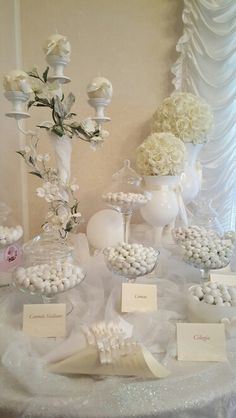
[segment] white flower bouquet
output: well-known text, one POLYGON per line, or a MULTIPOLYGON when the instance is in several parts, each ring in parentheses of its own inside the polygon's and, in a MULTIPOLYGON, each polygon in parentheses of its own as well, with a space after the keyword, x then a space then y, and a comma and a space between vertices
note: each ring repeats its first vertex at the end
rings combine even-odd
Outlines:
POLYGON ((185 157, 185 148, 182 141, 171 133, 165 132, 160 133, 154 133, 147 137, 145 141, 136 149, 136 166, 140 174, 147 176, 174 176, 180 174, 183 169, 185 157))
POLYGON ((37 132, 30 134, 30 139, 28 145, 23 149, 17 151, 30 169, 30 173, 43 181, 42 187, 37 187, 37 196, 45 199, 49 205, 49 209, 43 227, 44 231, 52 229, 58 231, 61 237, 65 238, 69 232, 77 232, 77 228, 81 221, 81 214, 78 210, 79 203, 75 193, 78 188, 76 184, 70 182, 70 158, 71 148, 70 139, 74 136, 90 144, 91 148, 95 150, 103 144, 104 140, 108 135, 107 131, 101 129, 95 121, 90 118, 85 119, 81 122, 73 121, 74 113, 70 111, 75 101, 75 96, 71 93, 65 99, 58 82, 48 82, 48 76, 49 66, 41 76, 39 75, 37 69, 35 68, 27 74, 23 72, 11 72, 12 76, 5 79, 5 87, 16 88, 14 83, 18 82, 22 90, 31 79, 33 98, 28 101, 28 109, 32 107, 41 107, 49 109, 53 119, 36 126, 42 129, 46 129, 51 135, 51 140, 54 139, 54 145, 57 162, 57 168, 49 167, 47 164, 50 158, 48 154, 43 155, 38 153, 39 136, 37 132))
POLYGON ((154 114, 152 132, 170 132, 178 137, 184 142, 188 143, 201 144, 207 142, 207 136, 213 124, 213 114, 208 104, 201 98, 190 93, 182 92, 177 92, 166 98, 154 114))

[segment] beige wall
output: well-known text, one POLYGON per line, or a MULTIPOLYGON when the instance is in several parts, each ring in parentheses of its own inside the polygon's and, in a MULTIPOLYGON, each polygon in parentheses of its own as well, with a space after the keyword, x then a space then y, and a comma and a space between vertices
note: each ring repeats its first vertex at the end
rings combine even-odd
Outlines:
MULTIPOLYGON (((80 119, 91 114, 92 110, 87 103, 86 86, 93 77, 100 74, 110 79, 114 88, 114 96, 107 113, 113 120, 107 127, 110 132, 110 138, 102 149, 94 152, 85 144, 74 141, 72 164, 72 177, 76 177, 80 186, 79 198, 81 211, 86 221, 95 211, 105 207, 100 199, 101 193, 109 184, 112 173, 118 170, 126 157, 133 160, 135 149, 149 132, 150 119, 157 105, 172 90, 170 68, 176 57, 175 46, 182 29, 181 22, 182 0, 39 0, 19 0, 22 47, 23 68, 28 69, 37 64, 43 71, 45 64, 42 46, 47 36, 56 30, 68 36, 72 47, 72 60, 65 73, 73 80, 66 88, 67 92, 71 91, 76 95, 77 101, 74 109, 80 119)), ((28 175, 29 207, 29 222, 31 235, 38 232, 43 221, 46 207, 40 199, 35 196, 35 187, 39 182, 28 175)), ((8 173, 13 166, 16 172, 19 165, 6 140, 2 138, 1 149, 7 149, 8 173)), ((26 127, 33 127, 35 123, 48 118, 45 114, 34 110, 31 118, 26 127)), ((11 59, 12 51, 9 47, 5 54, 4 72, 10 70, 14 64, 11 59)), ((13 0, 8 2, 2 1, 5 17, 12 25, 12 17, 7 12, 8 4, 13 4, 13 0)), ((14 132, 12 121, 6 120, 4 124, 5 134, 14 132)), ((48 146, 46 136, 42 136, 42 145, 45 150, 48 146)), ((1 168, 1 184, 5 184, 6 176, 1 168)), ((14 40, 6 41, 14 49, 14 40)), ((18 206, 14 200, 14 207, 18 206)))
MULTIPOLYGON (((28 233, 28 210, 27 187, 27 178, 25 168, 23 162, 18 157, 15 151, 21 148, 24 142, 24 138, 17 132, 15 120, 6 117, 5 112, 9 111, 10 107, 8 102, 3 95, 2 81, 0 83, 0 137, 0 200, 4 202, 13 209, 13 216, 16 221, 23 224, 27 237, 28 233)), ((0 54, 1 58, 0 73, 0 81, 5 74, 10 70, 21 66, 21 44, 19 12, 19 5, 16 1, 10 0, 0 0, 0 54)))

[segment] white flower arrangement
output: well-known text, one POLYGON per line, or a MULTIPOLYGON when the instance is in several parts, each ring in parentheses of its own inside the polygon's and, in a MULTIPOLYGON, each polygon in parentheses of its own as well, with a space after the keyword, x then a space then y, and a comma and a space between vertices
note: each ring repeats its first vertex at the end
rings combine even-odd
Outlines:
POLYGON ((185 148, 183 142, 178 138, 172 134, 167 132, 160 133, 154 133, 147 137, 141 145, 136 149, 136 165, 137 169, 141 175, 150 176, 163 176, 172 175, 174 176, 180 174, 183 169, 185 157, 185 148))
POLYGON ((166 98, 154 114, 152 132, 170 132, 182 140, 183 142, 188 143, 201 144, 207 142, 208 138, 207 136, 213 124, 213 114, 208 104, 201 98, 190 93, 182 92, 177 92, 166 98))
MULTIPOLYGON (((48 74, 49 68, 48 66, 41 77, 35 67, 28 74, 20 72, 13 72, 12 78, 7 79, 11 83, 18 81, 20 88, 30 81, 31 91, 34 97, 28 99, 28 109, 32 107, 42 107, 47 108, 51 111, 52 120, 41 123, 37 127, 42 129, 46 129, 49 133, 56 135, 58 141, 62 141, 64 136, 71 138, 76 137, 83 141, 87 142, 93 150, 103 145, 104 141, 110 134, 101 128, 91 117, 79 122, 72 120, 76 114, 71 111, 75 98, 72 92, 65 98, 58 82, 48 82, 48 74)), ((56 169, 48 166, 47 164, 50 159, 49 153, 43 155, 38 153, 38 143, 39 141, 38 132, 31 133, 31 139, 29 144, 24 149, 17 151, 23 158, 30 170, 30 174, 36 176, 42 180, 42 186, 37 188, 36 192, 38 197, 43 198, 49 205, 49 210, 43 228, 59 231, 61 237, 65 238, 68 232, 77 232, 77 227, 81 221, 81 215, 78 211, 78 201, 75 194, 79 186, 73 182, 71 183, 61 175, 59 167, 56 169)), ((49 53, 54 54, 54 50, 49 53)))
POLYGON ((81 221, 81 214, 78 210, 78 200, 74 193, 80 188, 74 181, 65 183, 62 181, 57 169, 46 166, 50 158, 49 154, 37 154, 38 138, 32 136, 30 143, 17 153, 21 155, 30 169, 30 174, 34 175, 41 179, 43 182, 42 186, 36 189, 37 196, 44 199, 49 205, 49 211, 47 214, 45 223, 43 225, 43 230, 55 230, 59 232, 62 238, 66 237, 68 232, 76 232, 77 228, 81 221))

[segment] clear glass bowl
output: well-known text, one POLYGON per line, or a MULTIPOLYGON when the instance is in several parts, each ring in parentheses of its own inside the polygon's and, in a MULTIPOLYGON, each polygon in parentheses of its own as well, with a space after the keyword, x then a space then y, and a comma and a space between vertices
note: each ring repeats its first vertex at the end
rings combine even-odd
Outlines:
POLYGON ((120 243, 114 247, 108 247, 104 249, 104 256, 106 265, 111 272, 124 278, 129 282, 135 282, 138 277, 144 276, 153 272, 157 265, 158 261, 159 251, 151 247, 146 247, 141 244, 129 244, 125 243, 120 243))
POLYGON ((227 267, 233 254, 234 246, 231 240, 220 236, 213 230, 209 230, 203 227, 194 225, 189 227, 177 228, 173 230, 173 236, 177 245, 178 245, 182 259, 187 263, 200 270, 201 276, 201 282, 206 282, 210 280, 210 270, 218 270, 227 267))
POLYGON ((102 198, 106 203, 110 207, 122 214, 123 218, 124 230, 124 241, 128 243, 128 233, 129 225, 133 212, 137 210, 148 202, 151 198, 151 194, 143 190, 141 186, 142 178, 131 168, 129 160, 125 160, 122 168, 117 172, 112 175, 112 182, 107 191, 102 194, 102 198))
POLYGON ((44 232, 25 245, 23 248, 23 264, 14 271, 13 278, 13 285, 17 288, 24 292, 28 292, 32 294, 41 294, 44 303, 55 302, 58 294, 65 292, 80 284, 85 277, 85 274, 81 267, 75 261, 72 254, 73 247, 69 247, 67 243, 54 233, 48 232, 44 232))

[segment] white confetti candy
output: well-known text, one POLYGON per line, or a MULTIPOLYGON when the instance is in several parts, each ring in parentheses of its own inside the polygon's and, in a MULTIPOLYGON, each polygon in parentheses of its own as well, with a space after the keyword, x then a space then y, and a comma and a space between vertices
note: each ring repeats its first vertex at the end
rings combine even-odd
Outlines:
POLYGON ((206 302, 208 304, 213 304, 214 302, 214 300, 213 296, 212 296, 208 294, 206 294, 203 299, 205 303, 206 302))
POLYGON ((157 255, 156 251, 151 247, 146 247, 141 244, 134 243, 132 244, 119 243, 116 247, 112 247, 116 257, 113 259, 110 258, 111 248, 107 248, 103 251, 106 258, 108 267, 112 270, 121 275, 140 276, 152 271, 156 263, 157 255), (117 259, 119 259, 123 247, 126 247, 127 255, 124 263, 124 260, 121 264, 117 263, 117 259))
POLYGON ((202 298, 204 295, 202 288, 199 286, 196 288, 195 289, 195 294, 198 298, 202 298))
POLYGON ((70 264, 68 260, 59 264, 58 259, 56 262, 52 262, 49 264, 30 266, 26 268, 22 267, 16 270, 15 280, 16 284, 22 288, 27 289, 32 292, 36 292, 45 294, 50 293, 55 293, 66 290, 73 287, 77 284, 84 278, 84 274, 81 268, 77 266, 70 264), (69 269, 71 273, 69 277, 65 278, 65 274, 62 270, 64 269, 68 273, 69 269))
POLYGON ((222 292, 222 297, 224 302, 228 302, 231 301, 231 297, 229 293, 228 292, 224 292, 223 294, 222 292))
POLYGON ((214 299, 216 304, 222 304, 223 302, 223 300, 221 296, 216 296, 214 299))

